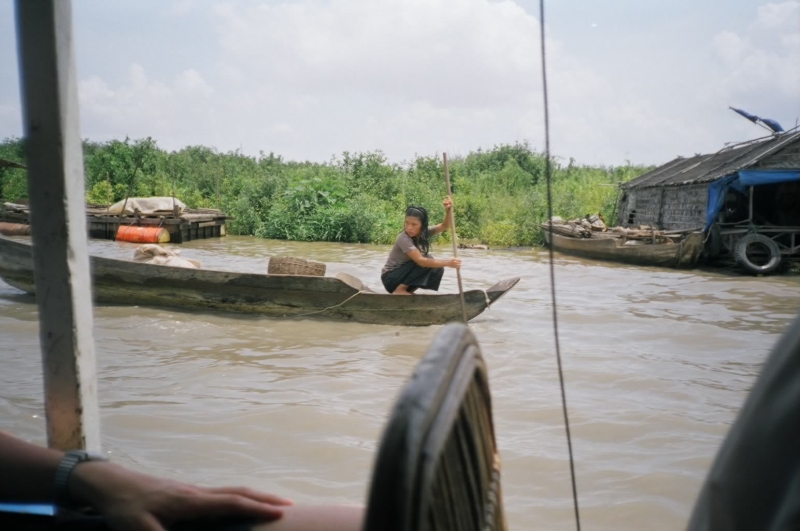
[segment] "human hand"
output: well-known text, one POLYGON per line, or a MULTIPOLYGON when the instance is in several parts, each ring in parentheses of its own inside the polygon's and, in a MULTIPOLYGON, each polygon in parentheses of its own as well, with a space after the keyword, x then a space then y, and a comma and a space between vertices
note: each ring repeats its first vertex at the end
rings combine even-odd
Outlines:
POLYGON ((461 265, 461 259, 457 258, 456 258, 449 260, 448 267, 449 267, 457 269, 460 269, 461 265))
POLYGON ((241 487, 204 488, 138 473, 109 462, 87 462, 76 466, 70 478, 70 491, 74 499, 87 503, 103 514, 110 528, 116 531, 164 531, 165 527, 180 521, 202 518, 231 517, 246 517, 267 521, 279 519, 283 514, 282 507, 292 505, 291 500, 241 487))
POLYGON ((447 211, 451 210, 453 205, 452 199, 449 195, 443 200, 442 204, 446 211, 447 211))

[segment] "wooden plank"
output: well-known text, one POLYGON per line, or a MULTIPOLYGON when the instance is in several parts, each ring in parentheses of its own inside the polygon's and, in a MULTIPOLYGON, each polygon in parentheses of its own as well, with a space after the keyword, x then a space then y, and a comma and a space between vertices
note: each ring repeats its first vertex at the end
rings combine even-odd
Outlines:
POLYGON ((67 0, 18 0, 16 4, 26 154, 32 230, 34 275, 40 322, 40 339, 43 363, 48 446, 61 449, 84 448, 96 451, 100 450, 99 417, 96 393, 96 374, 92 328, 91 288, 86 227, 84 177, 81 141, 78 125, 78 105, 71 16, 71 2, 67 0))
POLYGON ((204 214, 183 214, 181 217, 182 220, 193 222, 200 222, 211 221, 215 219, 215 216, 204 214))

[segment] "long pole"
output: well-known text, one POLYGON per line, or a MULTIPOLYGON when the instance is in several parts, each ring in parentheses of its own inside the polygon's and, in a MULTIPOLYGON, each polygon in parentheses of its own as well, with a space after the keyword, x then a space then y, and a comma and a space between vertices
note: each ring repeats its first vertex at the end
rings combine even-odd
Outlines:
MULTIPOLYGON (((462 311, 462 315, 465 325, 468 325, 468 321, 462 283, 460 268, 456 270, 461 305, 462 311)), ((457 236, 455 227, 454 210, 451 206, 450 219, 450 229, 452 236, 453 253, 454 257, 458 256, 457 236)), ((447 154, 443 152, 444 173, 448 196, 452 196, 452 190, 450 180, 447 154)))
POLYGON ((100 433, 93 334, 93 323, 86 223, 84 171, 78 119, 78 94, 74 59, 71 4, 68 0, 17 0, 16 5, 22 102, 33 247, 33 258, 36 298, 38 308, 48 446, 52 448, 100 450, 100 433))

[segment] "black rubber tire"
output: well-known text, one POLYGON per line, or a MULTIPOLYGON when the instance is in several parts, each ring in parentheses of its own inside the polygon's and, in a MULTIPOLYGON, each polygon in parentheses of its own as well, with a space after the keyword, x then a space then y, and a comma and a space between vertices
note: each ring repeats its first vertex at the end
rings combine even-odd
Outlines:
POLYGON ((781 253, 777 244, 772 239, 762 234, 752 233, 746 235, 737 242, 735 250, 735 256, 737 264, 747 272, 754 274, 770 274, 777 270, 781 262, 781 253), (753 263, 747 255, 748 247, 753 244, 763 245, 769 251, 769 259, 766 264, 760 265, 753 263))

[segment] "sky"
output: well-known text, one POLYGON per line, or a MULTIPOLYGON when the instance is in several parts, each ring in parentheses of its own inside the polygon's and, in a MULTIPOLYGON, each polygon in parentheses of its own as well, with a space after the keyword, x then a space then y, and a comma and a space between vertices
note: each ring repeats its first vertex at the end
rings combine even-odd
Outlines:
MULTIPOLYGON (((201 144, 221 151, 238 150, 250 155, 273 152, 291 160, 324 161, 348 152, 382 150, 393 163, 446 151, 451 157, 522 140, 541 151, 544 137, 538 0, 330 0, 250 1, 149 0, 127 1, 73 0, 73 17, 82 137, 95 140, 153 137, 166 150, 201 144)), ((800 0, 768 2, 749 0, 549 0, 546 5, 546 42, 552 152, 584 164, 661 164, 676 157, 716 151, 726 143, 761 137, 766 132, 727 109, 730 105, 778 121, 788 130, 800 116, 800 0)), ((0 2, 0 139, 22 134, 13 1, 0 2)))

